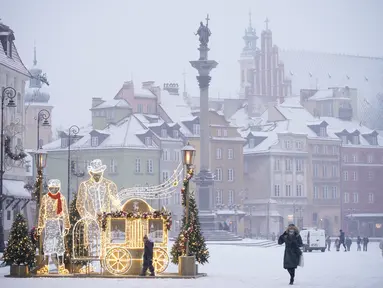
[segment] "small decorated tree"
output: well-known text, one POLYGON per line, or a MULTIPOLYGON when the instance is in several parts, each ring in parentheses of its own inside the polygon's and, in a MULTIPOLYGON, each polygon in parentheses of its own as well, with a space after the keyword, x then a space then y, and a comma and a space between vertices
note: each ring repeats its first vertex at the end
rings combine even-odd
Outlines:
MULTIPOLYGON (((209 252, 206 245, 205 240, 201 232, 200 224, 198 214, 199 213, 194 195, 189 195, 189 223, 186 223, 186 208, 182 221, 182 228, 171 250, 172 260, 173 264, 178 264, 179 257, 186 254, 186 243, 189 239, 189 256, 194 255, 197 262, 203 265, 208 262, 209 252)), ((185 209, 186 207, 186 192, 188 188, 190 181, 193 176, 193 171, 194 170, 190 169, 183 183, 182 194, 182 204, 185 209)))
POLYGON ((4 261, 7 265, 28 266, 30 267, 34 265, 35 261, 35 248, 32 242, 29 234, 26 220, 22 214, 18 214, 12 226, 9 238, 7 247, 4 252, 4 261))

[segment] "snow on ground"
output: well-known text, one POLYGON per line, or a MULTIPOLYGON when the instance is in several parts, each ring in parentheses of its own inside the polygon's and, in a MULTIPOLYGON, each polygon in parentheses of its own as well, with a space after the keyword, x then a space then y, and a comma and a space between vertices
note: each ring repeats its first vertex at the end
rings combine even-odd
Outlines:
MULTIPOLYGON (((208 273, 208 277, 196 279, 81 279, 55 278, 13 279, 1 277, 8 274, 9 267, 0 269, 0 282, 0 287, 57 288, 81 288, 85 287, 100 288, 108 286, 113 287, 121 286, 133 288, 152 288, 155 284, 156 288, 190 287, 203 288, 210 287, 225 288, 229 287, 252 288, 272 288, 289 287, 288 282, 289 278, 288 274, 282 267, 283 249, 252 247, 230 246, 209 245, 211 256, 210 264, 200 267, 199 271, 208 273)), ((368 252, 357 252, 355 243, 351 252, 339 252, 333 251, 323 253, 319 252, 305 253, 305 267, 297 269, 296 284, 292 287, 313 288, 383 288, 383 258, 377 243, 370 243, 368 252)), ((177 272, 177 267, 172 265, 168 268, 168 272, 177 272)))

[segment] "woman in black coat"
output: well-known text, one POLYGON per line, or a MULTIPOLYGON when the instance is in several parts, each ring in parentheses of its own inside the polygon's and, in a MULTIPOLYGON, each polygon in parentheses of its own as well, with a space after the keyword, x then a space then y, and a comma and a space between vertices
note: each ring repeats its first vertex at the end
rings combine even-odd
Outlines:
POLYGON ((278 244, 281 245, 285 242, 284 265, 284 269, 287 269, 290 275, 290 285, 293 285, 295 276, 295 269, 299 266, 302 253, 300 247, 302 247, 302 239, 299 234, 299 230, 294 224, 290 224, 285 232, 280 236, 278 240, 278 244))

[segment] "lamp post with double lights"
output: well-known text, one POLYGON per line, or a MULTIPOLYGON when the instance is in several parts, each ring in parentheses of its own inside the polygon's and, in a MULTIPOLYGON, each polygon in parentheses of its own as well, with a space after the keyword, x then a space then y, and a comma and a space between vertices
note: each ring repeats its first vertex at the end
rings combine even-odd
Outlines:
POLYGON ((79 133, 80 129, 77 125, 73 125, 69 128, 68 133, 68 158, 67 165, 68 172, 67 170, 68 175, 68 179, 67 186, 68 184, 67 190, 68 206, 69 208, 70 202, 70 190, 71 172, 71 136, 75 136, 74 137, 79 133))
MULTIPOLYGON (((192 166, 193 165, 196 152, 195 148, 193 147, 188 143, 185 147, 182 148, 183 163, 186 168, 186 175, 192 166)), ((189 222, 189 204, 190 200, 189 189, 189 183, 185 188, 186 207, 185 212, 185 221, 186 227, 188 227, 190 223, 189 222)), ((186 256, 189 256, 189 236, 186 241, 186 256)))
POLYGON ((36 119, 37 121, 37 149, 42 149, 42 144, 40 140, 40 127, 50 127, 50 124, 48 120, 50 117, 50 113, 48 110, 44 109, 43 109, 39 111, 36 119))
MULTIPOLYGON (((37 176, 36 181, 37 182, 36 197, 36 228, 38 225, 39 214, 44 185, 43 184, 43 170, 46 166, 47 160, 47 156, 48 156, 47 152, 39 148, 36 152, 35 156, 35 160, 37 172, 37 176)), ((37 264, 40 265, 44 259, 43 256, 42 249, 42 237, 43 236, 39 235, 38 242, 38 246, 39 252, 37 256, 36 255, 37 260, 37 264)))
POLYGON ((4 225, 3 204, 4 200, 3 195, 3 176, 5 172, 4 169, 4 115, 5 101, 8 100, 7 107, 13 108, 17 107, 14 99, 16 95, 16 90, 11 87, 7 87, 2 91, 1 98, 1 128, 0 134, 1 132, 0 163, 0 167, 1 165, 0 172, 0 252, 4 252, 5 247, 4 240, 4 225))

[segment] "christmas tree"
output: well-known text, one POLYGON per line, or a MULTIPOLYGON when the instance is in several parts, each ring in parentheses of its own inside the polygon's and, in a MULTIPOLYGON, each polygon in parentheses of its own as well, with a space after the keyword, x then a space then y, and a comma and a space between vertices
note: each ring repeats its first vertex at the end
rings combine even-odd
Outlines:
MULTIPOLYGON (((194 255, 198 263, 203 264, 207 263, 209 256, 209 252, 206 245, 205 240, 201 232, 199 219, 198 212, 199 214, 194 195, 189 195, 189 223, 186 223, 186 209, 184 209, 185 212, 183 216, 182 223, 182 228, 179 235, 176 240, 171 250, 172 260, 173 264, 178 264, 179 257, 185 255, 186 255, 186 243, 189 239, 189 256, 194 255)), ((186 208, 186 192, 189 186, 189 182, 193 176, 193 171, 194 170, 190 169, 183 183, 182 194, 182 205, 186 208)))
POLYGON ((4 262, 8 265, 26 265, 30 266, 34 265, 35 261, 35 248, 32 242, 29 234, 26 220, 22 214, 18 214, 12 226, 10 235, 8 241, 7 247, 4 252, 4 262))

